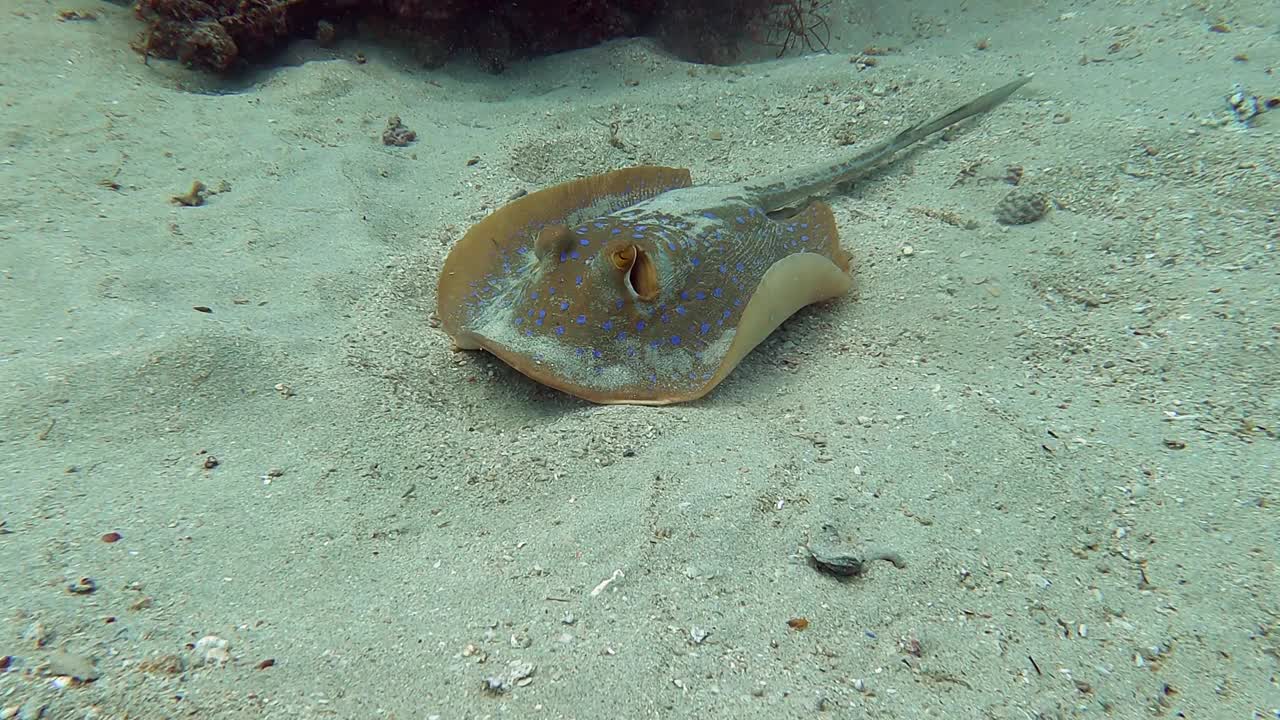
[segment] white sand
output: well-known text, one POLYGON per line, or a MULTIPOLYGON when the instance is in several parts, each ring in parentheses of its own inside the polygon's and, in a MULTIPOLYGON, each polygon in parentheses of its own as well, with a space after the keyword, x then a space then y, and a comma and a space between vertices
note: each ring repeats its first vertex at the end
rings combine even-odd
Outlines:
POLYGON ((359 40, 320 60, 263 74, 240 95, 184 92, 208 81, 163 61, 146 68, 126 44, 138 26, 127 9, 104 3, 7 0, 0 15, 0 472, 0 656, 0 717, 52 717, 723 718, 922 717, 1273 717, 1280 705, 1280 584, 1277 580, 1280 285, 1277 251, 1280 112, 1244 129, 1225 106, 1235 82, 1262 96, 1280 95, 1275 2, 1053 2, 948 12, 919 1, 888 12, 859 0, 836 12, 833 54, 723 68, 689 66, 645 41, 627 41, 483 74, 464 58, 434 72, 359 40), (703 402, 666 408, 593 407, 539 387, 484 354, 457 355, 430 322, 437 269, 459 233, 517 191, 639 162, 690 166, 697 182, 732 181, 833 155, 841 131, 865 141, 960 103, 1027 70, 1037 78, 993 113, 921 148, 833 201, 857 268, 857 296, 799 313, 703 402), (841 583, 808 564, 800 546, 827 521, 857 541, 901 552, 906 569, 877 561, 863 578, 841 583), (1062 206, 1034 225, 1003 229, 992 218, 1010 164, 1062 206), (384 148, 378 136, 393 113, 421 136, 411 148, 384 148), (199 665, 191 646, 208 634, 228 640, 228 663, 199 665), (224 190, 196 209, 169 203, 196 179, 224 190), (533 666, 527 682, 494 695, 483 685, 518 662, 533 666), (898 48, 861 72, 849 59, 867 44, 898 48), (67 687, 56 677, 91 659, 97 680, 67 687), (58 22, 59 9, 93 9, 98 22, 58 22), (96 592, 67 592, 86 576, 96 592))

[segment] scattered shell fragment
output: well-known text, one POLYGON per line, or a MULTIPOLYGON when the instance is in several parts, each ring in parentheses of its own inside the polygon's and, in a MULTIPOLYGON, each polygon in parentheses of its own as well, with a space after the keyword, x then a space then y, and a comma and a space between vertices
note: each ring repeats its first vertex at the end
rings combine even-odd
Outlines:
POLYGON ((995 209, 996 220, 1000 223, 1006 225, 1020 225, 1032 223, 1044 217, 1048 211, 1050 205, 1048 196, 1044 193, 1018 189, 1012 191, 1002 199, 995 209))

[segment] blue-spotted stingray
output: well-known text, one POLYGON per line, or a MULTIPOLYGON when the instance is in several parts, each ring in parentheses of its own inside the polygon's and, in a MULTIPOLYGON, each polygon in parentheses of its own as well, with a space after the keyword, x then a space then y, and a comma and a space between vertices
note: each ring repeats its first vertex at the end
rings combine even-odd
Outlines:
POLYGON ((947 127, 997 106, 1031 78, 1028 74, 938 118, 913 125, 894 136, 843 159, 742 184, 693 186, 689 170, 654 166, 631 167, 546 188, 508 203, 472 227, 450 252, 438 282, 438 318, 459 349, 485 349, 533 380, 593 402, 662 405, 698 399, 720 383, 756 345, 801 307, 845 294, 852 286, 851 256, 841 247, 831 206, 815 198, 860 176, 897 153, 947 127))

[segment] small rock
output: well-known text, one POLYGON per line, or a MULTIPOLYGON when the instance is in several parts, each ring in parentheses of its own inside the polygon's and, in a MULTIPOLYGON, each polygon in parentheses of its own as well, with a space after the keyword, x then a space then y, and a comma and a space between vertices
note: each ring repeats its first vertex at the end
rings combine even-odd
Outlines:
POLYGON ((39 621, 35 621, 23 632, 23 639, 30 641, 35 648, 39 649, 44 647, 49 643, 51 635, 49 631, 43 623, 39 621))
POLYGON ((524 661, 511 661, 505 672, 485 678, 484 686, 487 691, 493 693, 505 693, 518 686, 522 687, 532 682, 532 676, 536 668, 534 664, 524 661))
POLYGON ((1049 209, 1049 199, 1046 194, 1018 189, 1012 191, 1002 199, 995 209, 996 220, 1000 223, 1006 225, 1020 225, 1032 223, 1044 217, 1049 209))
POLYGON ((221 666, 226 664, 231 658, 228 648, 228 641, 216 636, 209 635, 202 638, 196 642, 193 648, 193 666, 214 665, 221 666))
POLYGON ((136 665, 136 669, 141 672, 171 675, 181 674, 186 668, 186 663, 180 656, 173 654, 165 654, 144 659, 136 665))
POLYGON ((54 676, 66 676, 81 682, 91 682, 99 678, 101 674, 93 660, 87 656, 61 651, 54 651, 48 657, 44 666, 44 674, 54 676))
POLYGON ((898 569, 906 568, 906 564, 899 554, 891 550, 859 547, 844 542, 835 526, 826 523, 822 528, 820 537, 806 544, 814 566, 820 571, 843 578, 862 576, 870 562, 881 560, 890 562, 898 569))
POLYGON ((382 139, 384 145, 400 147, 404 147, 415 141, 417 137, 415 132, 404 126, 399 116, 390 116, 387 127, 383 132, 382 139))
POLYGON ((67 585, 67 591, 73 594, 81 594, 83 595, 90 594, 96 591, 96 582, 91 578, 87 577, 83 577, 67 585))

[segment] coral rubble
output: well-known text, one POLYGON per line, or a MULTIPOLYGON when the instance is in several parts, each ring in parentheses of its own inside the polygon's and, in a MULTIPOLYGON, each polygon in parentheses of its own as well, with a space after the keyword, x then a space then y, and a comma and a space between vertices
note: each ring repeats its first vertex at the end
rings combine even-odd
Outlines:
POLYGON ((512 60, 590 46, 614 38, 654 33, 685 58, 701 62, 729 62, 737 57, 742 41, 749 37, 766 38, 781 30, 792 47, 797 19, 818 18, 813 14, 826 3, 815 0, 543 0, 534 3, 510 0, 137 0, 133 9, 146 26, 132 46, 143 55, 174 59, 193 67, 220 73, 232 72, 249 62, 260 61, 295 38, 312 38, 327 46, 346 29, 359 26, 419 48, 424 61, 439 62, 460 51, 471 51, 491 70, 498 73, 512 60))

